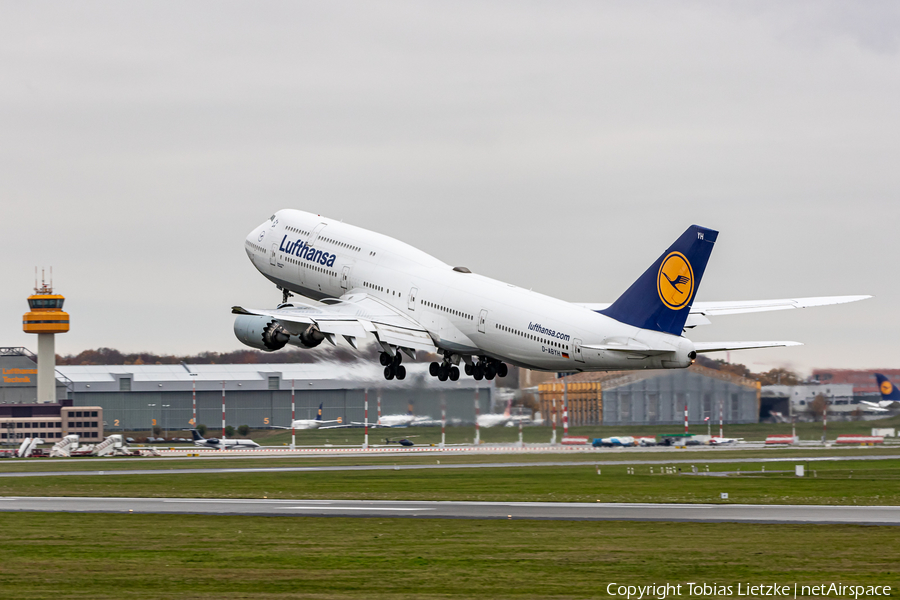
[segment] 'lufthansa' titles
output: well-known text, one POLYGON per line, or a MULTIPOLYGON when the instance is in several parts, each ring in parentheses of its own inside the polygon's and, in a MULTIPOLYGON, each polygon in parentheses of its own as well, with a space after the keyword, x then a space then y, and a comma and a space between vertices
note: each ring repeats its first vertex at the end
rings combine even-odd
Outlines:
POLYGON ((297 240, 289 242, 287 240, 287 236, 285 235, 280 245, 279 250, 284 253, 290 255, 295 256, 301 259, 317 263, 324 266, 333 267, 337 255, 317 250, 301 240, 297 240))

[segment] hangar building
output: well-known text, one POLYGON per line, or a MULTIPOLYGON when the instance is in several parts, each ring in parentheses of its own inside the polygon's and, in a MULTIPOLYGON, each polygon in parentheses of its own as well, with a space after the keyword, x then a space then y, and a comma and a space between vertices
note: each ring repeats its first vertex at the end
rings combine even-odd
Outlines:
POLYGON ((717 423, 721 406, 726 423, 758 423, 760 403, 760 387, 758 382, 694 364, 687 369, 671 370, 623 371, 575 374, 538 386, 540 409, 543 415, 551 415, 554 401, 559 412, 564 393, 564 383, 568 389, 569 425, 623 425, 682 424, 684 420, 684 408, 687 404, 690 423, 702 423, 706 417, 717 423))
POLYGON ((291 420, 291 388, 295 391, 296 419, 314 419, 319 405, 323 403, 323 420, 341 419, 344 423, 365 421, 364 400, 368 389, 370 423, 376 421, 377 401, 381 396, 382 414, 404 414, 408 412, 440 418, 442 402, 446 402, 447 418, 471 422, 475 420, 474 397, 477 382, 481 411, 490 406, 492 383, 467 378, 454 382, 440 382, 429 376, 425 363, 406 363, 408 374, 404 381, 384 381, 380 364, 371 363, 318 363, 306 364, 148 365, 60 366, 56 369, 72 382, 71 399, 75 407, 102 406, 106 432, 149 429, 156 425, 168 431, 192 428, 195 396, 197 420, 214 431, 222 424, 222 402, 224 389, 226 425, 236 426, 245 424, 255 429, 273 426, 289 427, 291 420))

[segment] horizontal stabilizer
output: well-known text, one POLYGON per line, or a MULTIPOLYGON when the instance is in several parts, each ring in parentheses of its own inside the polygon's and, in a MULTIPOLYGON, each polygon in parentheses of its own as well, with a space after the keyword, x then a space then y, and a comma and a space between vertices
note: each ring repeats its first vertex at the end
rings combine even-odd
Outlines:
POLYGON ((657 355, 672 352, 676 349, 673 348, 659 349, 636 343, 629 344, 612 344, 590 345, 583 345, 582 348, 593 350, 622 352, 647 356, 657 355))
POLYGON ((804 344, 799 342, 789 341, 739 341, 735 342, 694 342, 694 348, 696 352, 701 353, 723 351, 751 349, 779 347, 799 346, 804 344))

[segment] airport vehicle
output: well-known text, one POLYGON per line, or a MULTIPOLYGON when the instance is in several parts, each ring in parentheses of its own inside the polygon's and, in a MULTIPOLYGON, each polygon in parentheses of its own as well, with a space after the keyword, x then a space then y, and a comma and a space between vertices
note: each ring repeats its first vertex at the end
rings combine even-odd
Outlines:
POLYGON ((875 376, 878 383, 882 400, 876 402, 864 401, 860 401, 861 404, 865 405, 870 409, 876 409, 877 412, 887 412, 887 409, 895 406, 897 402, 900 402, 900 392, 887 377, 877 372, 875 376))
POLYGON ((345 427, 350 426, 341 424, 343 420, 339 418, 335 420, 322 421, 323 409, 323 403, 319 404, 316 419, 296 419, 292 421, 291 427, 286 427, 274 426, 274 428, 307 430, 314 429, 325 429, 345 427), (337 423, 337 425, 328 425, 331 423, 337 423))
POLYGON ((595 447, 631 447, 637 445, 634 437, 628 436, 615 436, 607 438, 594 438, 592 445, 595 447))
POLYGON ((255 268, 282 291, 282 303, 270 310, 233 306, 235 335, 246 345, 271 352, 289 345, 308 349, 343 338, 352 348, 371 336, 380 347, 385 380, 406 378, 402 356, 414 357, 417 350, 440 353, 442 360, 429 364, 429 373, 442 381, 459 379, 461 368, 477 380, 506 376, 509 364, 535 370, 566 372, 688 367, 700 352, 706 352, 799 345, 791 341, 693 342, 682 335, 686 329, 709 324, 712 316, 810 307, 858 301, 870 296, 846 296, 753 301, 693 302, 719 232, 692 224, 613 304, 574 304, 473 273, 464 266, 453 267, 424 252, 387 236, 303 211, 287 209, 276 213, 246 236, 245 251, 255 268), (316 305, 288 301, 294 293, 320 302, 316 305))
POLYGON ((194 444, 199 447, 218 449, 231 449, 254 448, 261 447, 257 443, 252 440, 246 439, 224 439, 211 438, 207 439, 202 437, 197 429, 191 429, 194 444))
POLYGON ((50 450, 50 457, 69 457, 73 451, 77 450, 79 441, 79 436, 74 434, 69 434, 58 440, 50 450))

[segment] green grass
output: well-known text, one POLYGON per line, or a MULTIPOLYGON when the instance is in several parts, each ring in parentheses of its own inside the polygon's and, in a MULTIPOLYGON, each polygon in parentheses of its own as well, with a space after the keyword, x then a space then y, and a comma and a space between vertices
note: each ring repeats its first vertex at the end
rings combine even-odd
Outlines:
POLYGON ((858 585, 892 585, 897 590, 900 555, 896 528, 834 525, 764 525, 618 522, 501 521, 157 515, 0 513, 0 525, 5 543, 0 571, 0 595, 5 598, 58 599, 186 599, 385 598, 446 599, 450 598, 541 599, 606 597, 606 586, 612 582, 636 585, 685 582, 815 584, 833 581, 858 585))
MULTIPOLYGON (((743 471, 741 476, 720 477, 660 474, 660 466, 635 466, 631 475, 627 466, 604 466, 599 476, 594 465, 468 469, 438 469, 323 472, 299 472, 119 475, 0 478, 0 496, 81 496, 268 498, 523 501, 685 502, 703 503, 720 502, 720 492, 729 492, 729 503, 766 503, 860 505, 900 505, 900 459, 876 461, 852 461, 829 463, 810 463, 807 468, 816 472, 814 477, 796 478, 793 474, 793 462, 765 465, 768 473, 762 474, 762 464, 710 464, 710 471, 743 471), (771 473, 775 470, 789 470, 789 473, 771 473)), ((694 464, 702 471, 707 466, 699 460, 694 464)), ((674 467, 689 471, 690 465, 678 465, 674 467)))

